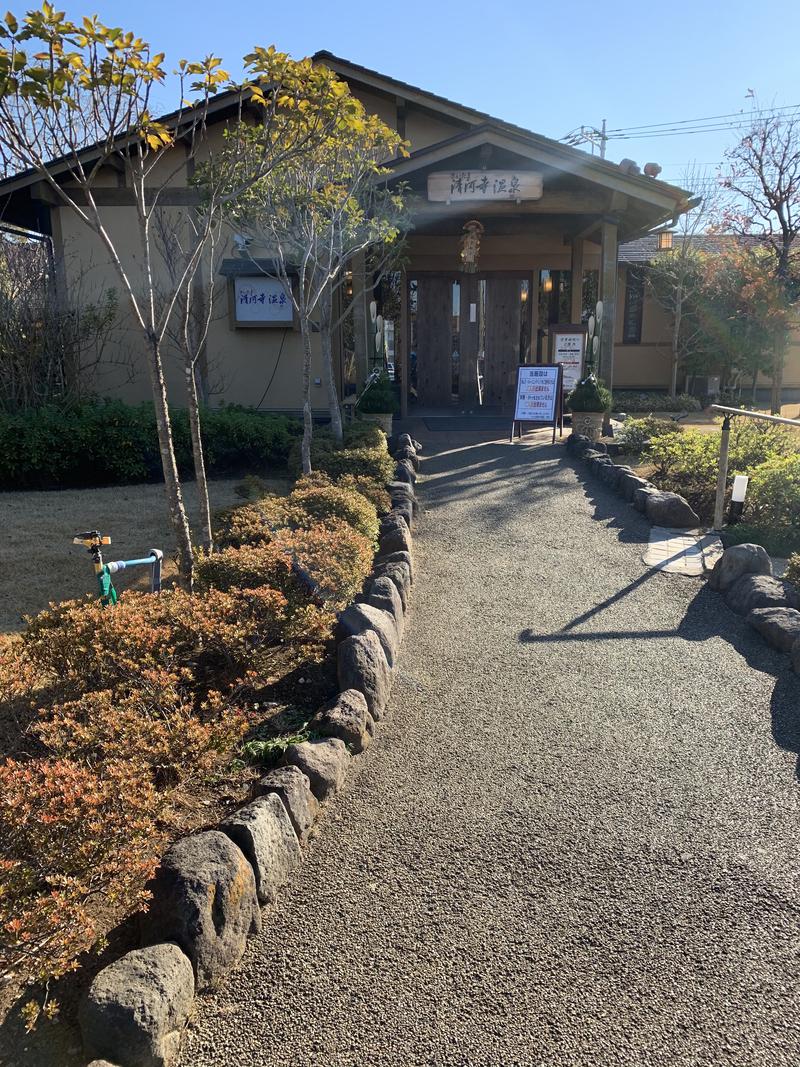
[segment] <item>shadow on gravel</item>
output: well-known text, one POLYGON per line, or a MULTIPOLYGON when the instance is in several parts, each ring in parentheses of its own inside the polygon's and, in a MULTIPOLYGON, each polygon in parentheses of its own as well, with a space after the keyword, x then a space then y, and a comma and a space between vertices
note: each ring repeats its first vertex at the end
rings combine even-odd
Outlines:
MULTIPOLYGON (((773 738, 780 748, 800 756, 800 676, 794 673, 786 656, 771 647, 739 616, 730 610, 720 595, 704 585, 690 603, 684 617, 677 627, 661 629, 611 630, 594 630, 590 632, 576 632, 577 628, 594 618, 642 586, 660 572, 650 569, 607 599, 569 622, 560 630, 550 634, 536 633, 529 629, 523 630, 518 637, 521 644, 539 644, 573 642, 577 644, 607 640, 615 641, 676 638, 693 642, 701 642, 721 636, 742 656, 750 667, 776 679, 770 702, 773 738)), ((795 768, 795 775, 800 779, 800 757, 795 768)))

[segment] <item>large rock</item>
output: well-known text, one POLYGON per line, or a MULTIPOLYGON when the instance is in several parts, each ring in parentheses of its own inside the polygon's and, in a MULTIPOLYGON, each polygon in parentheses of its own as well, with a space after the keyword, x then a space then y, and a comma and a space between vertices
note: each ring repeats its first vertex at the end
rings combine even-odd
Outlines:
POLYGON ((397 502, 393 502, 390 514, 397 517, 401 517, 406 521, 409 531, 413 530, 414 518, 414 506, 408 501, 404 500, 397 502))
POLYGON ((398 639, 397 629, 393 616, 384 610, 365 603, 353 603, 339 617, 336 629, 337 642, 372 629, 377 634, 390 667, 395 665, 397 655, 398 639))
POLYGON ((280 798, 288 814, 297 837, 304 842, 318 815, 318 802, 311 790, 309 780, 299 767, 288 765, 275 768, 256 782, 252 788, 252 797, 273 794, 280 798))
POLYGON ((411 571, 407 562, 390 562, 386 559, 377 562, 373 570, 373 578, 388 577, 395 585, 398 591, 404 611, 407 609, 410 598, 412 581, 411 571))
POLYGON ((635 508, 642 513, 646 513, 648 500, 653 495, 659 492, 654 486, 647 485, 636 488, 633 494, 632 502, 635 508))
POLYGON ((312 792, 319 801, 324 801, 342 786, 351 757, 343 741, 338 738, 327 738, 322 740, 309 741, 291 745, 286 749, 286 763, 296 765, 308 777, 312 792))
POLYGON ((566 448, 572 455, 581 456, 587 450, 592 447, 590 438, 581 434, 573 432, 569 436, 566 441, 566 448))
POLYGON ((398 635, 398 640, 402 640, 404 628, 404 607, 398 589, 392 580, 387 576, 380 576, 371 580, 368 587, 366 603, 390 613, 394 619, 398 635))
POLYGON ((240 849, 221 831, 211 830, 179 840, 165 853, 152 885, 153 898, 143 922, 143 935, 147 942, 175 940, 192 962, 198 990, 214 986, 229 970, 238 964, 245 950, 248 935, 260 931, 261 919, 253 870, 240 849))
POLYGON ((364 751, 370 744, 374 731, 374 722, 369 712, 366 698, 360 690, 352 688, 341 693, 316 713, 309 723, 310 732, 323 736, 339 738, 356 753, 364 751))
POLYGON ((297 836, 290 818, 280 798, 273 792, 254 800, 224 820, 220 827, 238 846, 252 866, 255 875, 257 896, 260 904, 274 903, 280 890, 286 883, 292 871, 300 861, 301 855, 297 836))
POLYGON ((369 713, 376 720, 380 720, 384 713, 390 694, 392 682, 392 673, 377 635, 370 630, 357 636, 350 637, 340 643, 337 652, 339 684, 342 690, 353 689, 360 691, 364 695, 369 713))
POLYGON ((625 473, 620 476, 617 488, 626 501, 632 502, 634 497, 635 491, 639 488, 647 488, 652 486, 644 479, 632 473, 625 473))
POLYGON ((412 541, 409 527, 405 516, 392 511, 382 522, 389 518, 393 520, 381 526, 379 539, 378 558, 396 552, 412 552, 412 541))
POLYGON ((685 498, 675 493, 656 490, 647 496, 645 513, 650 522, 656 525, 669 528, 697 528, 700 523, 699 517, 688 503, 685 498))
POLYGON ((89 1057, 108 1058, 123 1067, 168 1067, 176 1062, 183 1032, 192 1007, 195 986, 192 965, 187 957, 175 943, 163 943, 129 952, 99 972, 80 1006, 79 1019, 85 1050, 89 1057))
POLYGON ((777 607, 755 608, 747 615, 747 621, 771 644, 782 651, 791 652, 795 642, 800 638, 800 611, 794 608, 777 607))
POLYGON ((403 432, 398 435, 395 443, 394 444, 394 449, 407 448, 415 448, 414 444, 410 434, 403 432))
POLYGON ((740 614, 745 615, 758 608, 800 608, 800 598, 794 586, 788 582, 764 575, 755 575, 749 574, 740 578, 729 587, 725 599, 731 609, 740 614))
POLYGON ((406 462, 410 462, 415 471, 419 470, 420 461, 414 448, 408 446, 398 448, 394 455, 395 460, 399 463, 406 462))
POLYGON ((405 482, 414 485, 417 479, 415 470, 413 464, 409 461, 403 460, 397 462, 393 476, 394 480, 405 482))
POLYGON ((415 494, 414 487, 409 483, 402 481, 391 481, 386 484, 386 489, 391 496, 398 496, 411 501, 415 500, 415 494))
POLYGON ((723 593, 740 578, 747 574, 771 576, 773 572, 770 557, 762 546, 746 543, 726 548, 716 563, 709 578, 709 587, 723 593))
POLYGON ((382 566, 393 563, 403 563, 408 565, 410 577, 412 584, 414 579, 414 572, 413 557, 412 553, 403 551, 391 553, 381 557, 379 563, 375 566, 382 566))

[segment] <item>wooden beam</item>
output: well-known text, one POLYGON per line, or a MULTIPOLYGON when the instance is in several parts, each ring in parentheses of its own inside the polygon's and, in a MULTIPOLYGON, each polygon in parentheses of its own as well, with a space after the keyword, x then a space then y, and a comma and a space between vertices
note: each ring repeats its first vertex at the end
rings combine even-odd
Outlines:
MULTIPOLYGON (((193 207, 199 205, 201 201, 200 193, 192 188, 175 186, 163 188, 155 187, 147 187, 145 192, 148 203, 152 203, 157 193, 160 206, 167 207, 193 207)), ((105 186, 92 188, 92 198, 98 207, 133 207, 137 201, 131 188, 105 186)), ((31 187, 31 197, 55 205, 60 205, 64 203, 46 182, 40 182, 31 187)), ((65 187, 65 192, 78 206, 88 206, 88 197, 83 189, 65 187)))
MULTIPOLYGON (((607 209, 607 200, 603 197, 574 193, 549 193, 545 191, 542 197, 538 200, 516 202, 512 201, 440 203, 432 203, 422 200, 412 202, 411 208, 413 215, 423 221, 433 218, 498 216, 517 215, 563 214, 568 215, 591 214, 602 215, 607 209)), ((599 225, 599 219, 593 225, 599 225)))
POLYGON ((616 323, 617 278, 618 268, 618 236, 616 223, 603 219, 601 226, 600 298, 603 303, 603 314, 601 344, 601 356, 599 374, 608 388, 613 390, 614 342, 616 323))
POLYGON ((583 285, 584 239, 576 239, 572 241, 571 258, 571 323, 575 324, 580 323, 583 309, 582 291, 583 285))

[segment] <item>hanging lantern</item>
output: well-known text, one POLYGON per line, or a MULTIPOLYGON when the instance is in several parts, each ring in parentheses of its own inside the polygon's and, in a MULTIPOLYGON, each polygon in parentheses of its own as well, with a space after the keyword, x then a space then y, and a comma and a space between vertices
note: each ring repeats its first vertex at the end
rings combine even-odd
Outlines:
POLYGON ((477 270, 481 238, 484 232, 484 226, 477 220, 471 220, 463 225, 463 235, 461 241, 461 250, 460 254, 462 269, 465 273, 475 273, 477 270))

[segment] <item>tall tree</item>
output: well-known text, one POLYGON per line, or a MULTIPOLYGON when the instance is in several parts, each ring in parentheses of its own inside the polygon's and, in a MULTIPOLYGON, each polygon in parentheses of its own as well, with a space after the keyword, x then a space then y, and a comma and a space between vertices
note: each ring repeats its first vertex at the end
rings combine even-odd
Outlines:
MULTIPOLYGON (((405 225, 403 193, 387 189, 383 161, 406 149, 401 137, 376 116, 367 114, 361 102, 351 95, 347 86, 325 67, 311 67, 303 116, 316 129, 326 134, 309 141, 307 150, 286 160, 230 204, 229 218, 238 229, 252 236, 254 243, 267 249, 276 273, 291 297, 298 318, 303 346, 303 399, 304 433, 302 447, 303 470, 310 473, 313 426, 311 399, 312 338, 314 317, 319 319, 322 361, 334 436, 342 438, 341 416, 332 358, 332 333, 335 323, 335 294, 343 281, 346 266, 363 251, 376 247, 390 248, 405 225)), ((244 130, 236 150, 241 153, 243 140, 257 152, 264 133, 255 127, 244 130)))
POLYGON ((694 353, 699 340, 702 328, 697 315, 697 298, 703 284, 704 275, 702 249, 699 238, 707 232, 719 199, 719 184, 694 168, 688 168, 680 184, 696 196, 689 203, 691 208, 681 215, 673 232, 673 245, 671 249, 659 252, 649 264, 646 276, 649 291, 657 303, 668 314, 671 329, 670 342, 671 363, 670 384, 670 396, 676 397, 679 374, 687 359, 694 353))
MULTIPOLYGON (((741 237, 760 240, 770 254, 770 272, 776 283, 786 310, 796 301, 796 250, 794 246, 800 233, 800 114, 770 111, 754 108, 750 127, 737 145, 726 153, 726 166, 723 173, 723 184, 732 196, 724 215, 725 226, 741 237)), ((775 341, 771 371, 771 411, 780 413, 784 366, 789 332, 781 332, 775 341)))

